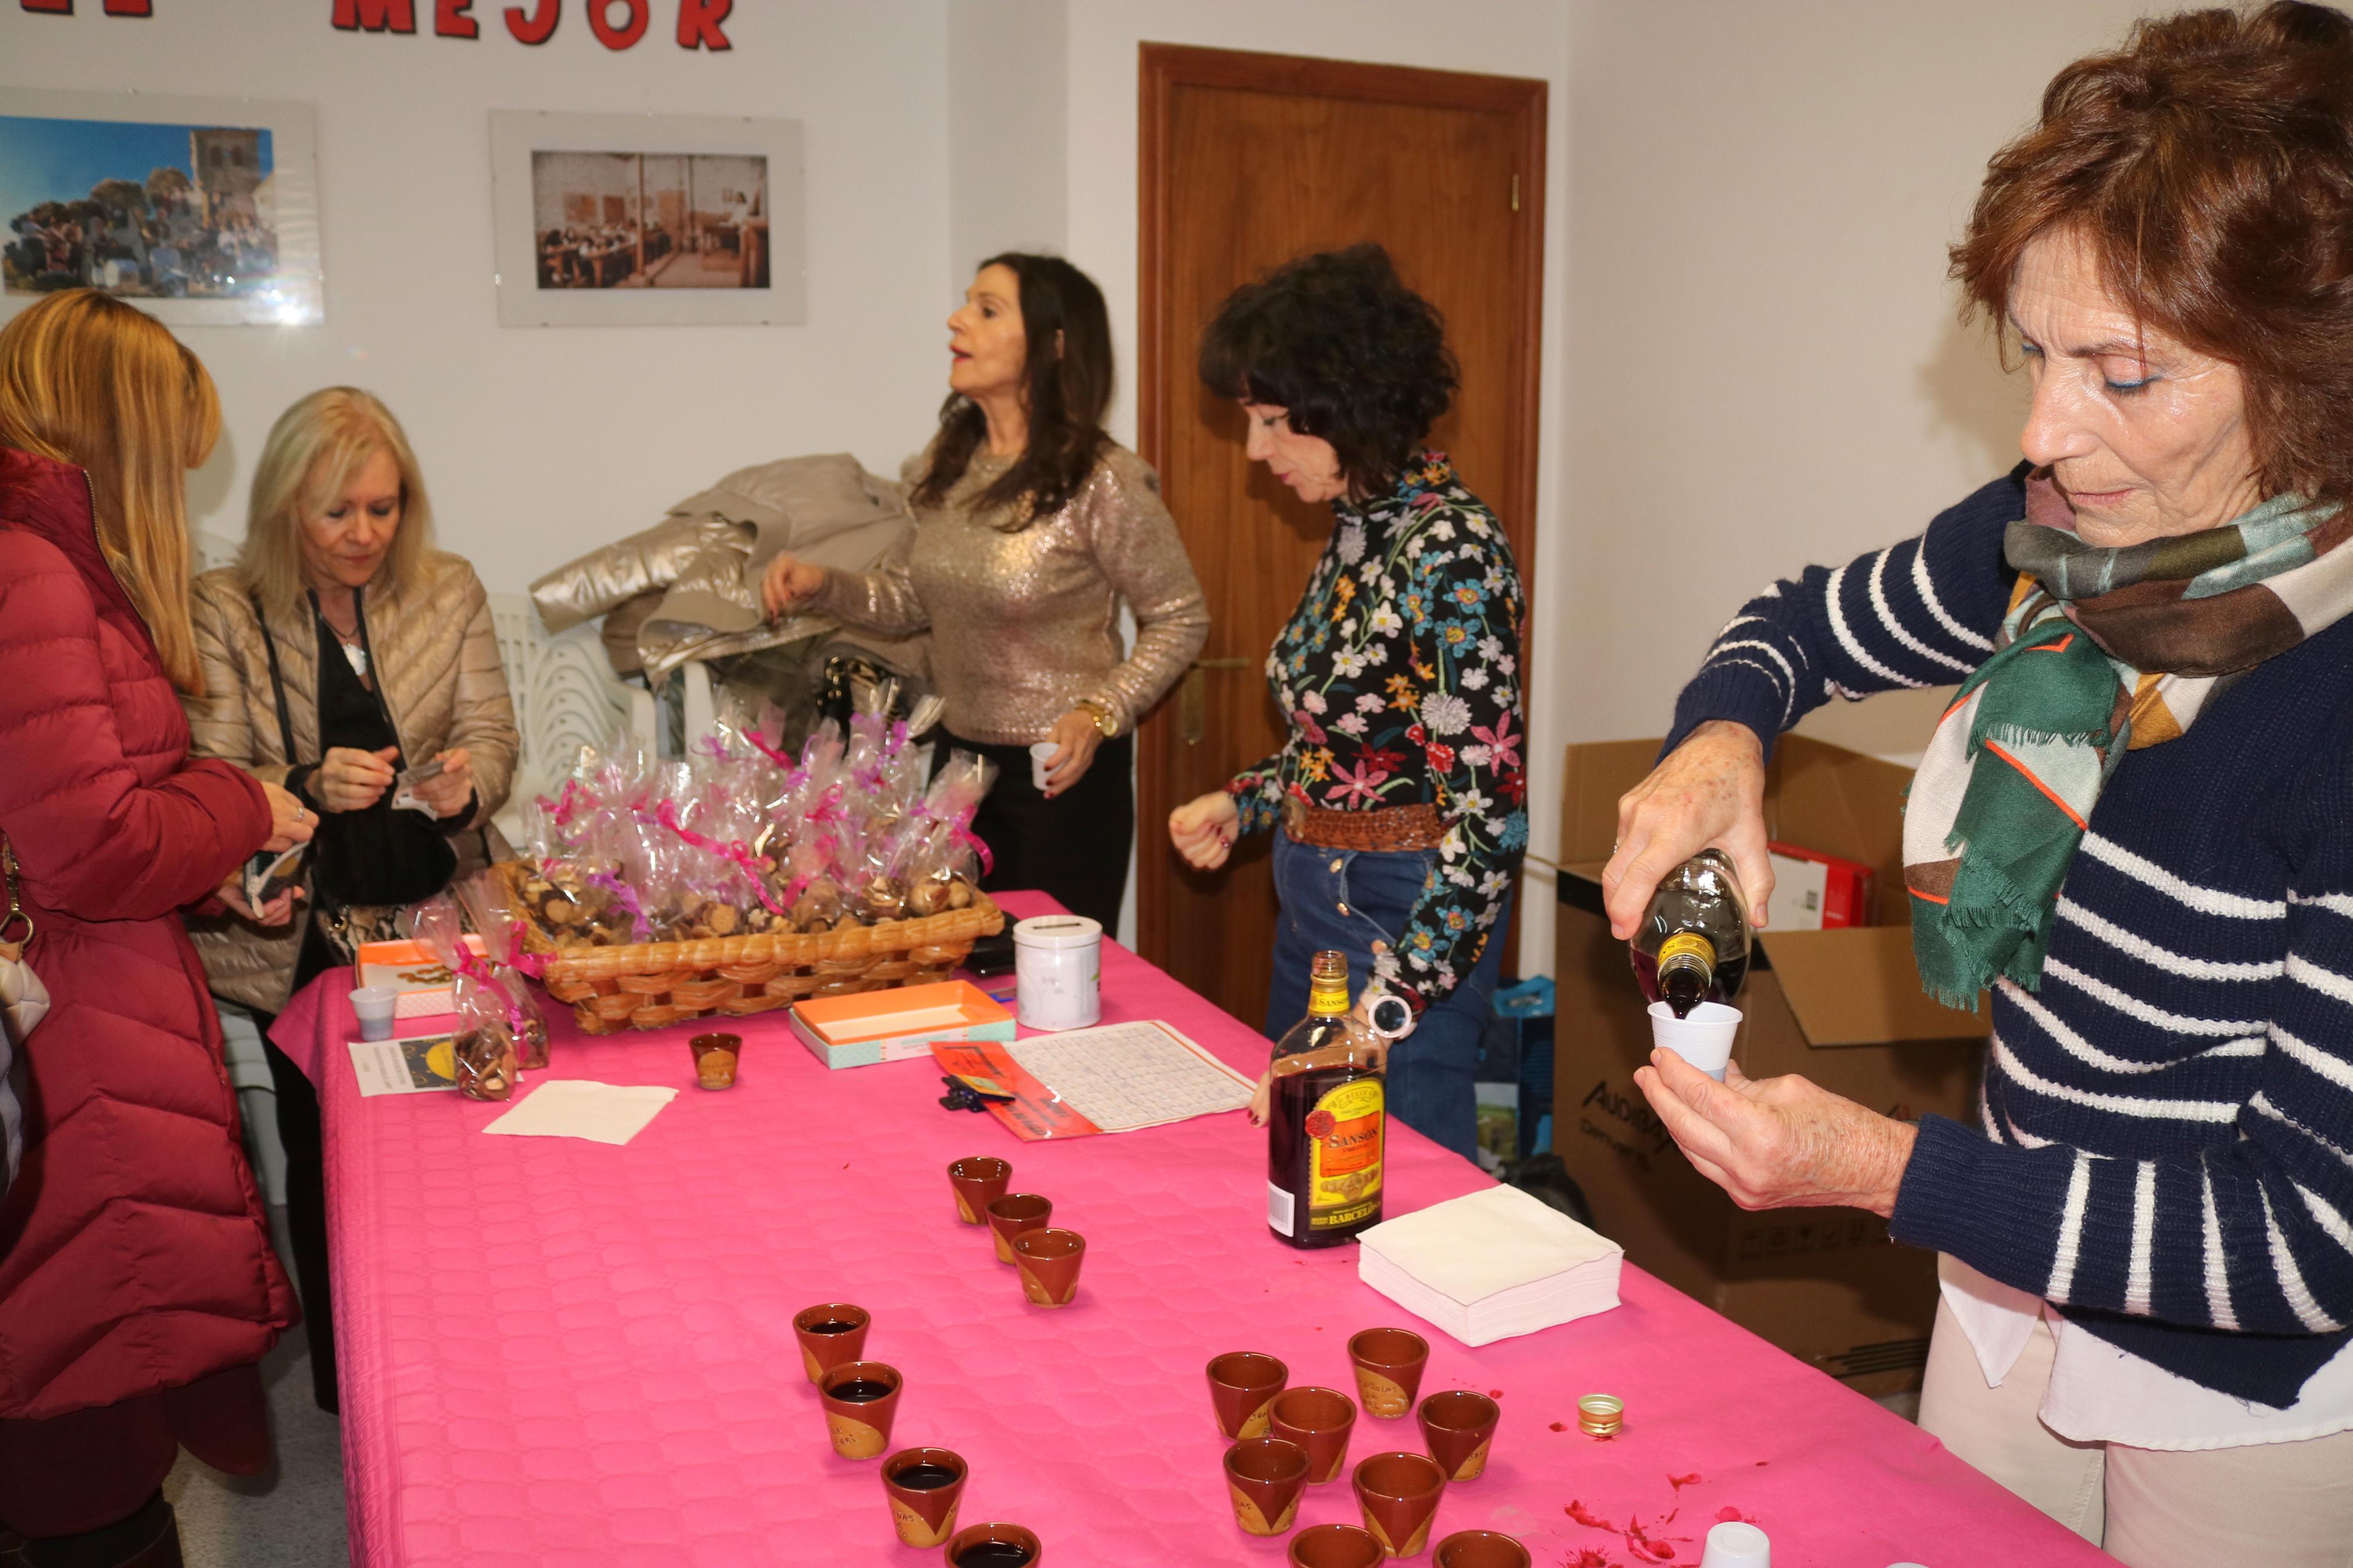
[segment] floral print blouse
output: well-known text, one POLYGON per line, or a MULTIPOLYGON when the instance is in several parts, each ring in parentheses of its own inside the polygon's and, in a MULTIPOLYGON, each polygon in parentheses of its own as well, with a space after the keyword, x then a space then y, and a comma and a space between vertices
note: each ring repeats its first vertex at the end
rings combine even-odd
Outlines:
POLYGON ((1335 500, 1335 526, 1293 616, 1278 637, 1264 668, 1291 729, 1283 749, 1230 781, 1245 834, 1278 826, 1286 795, 1323 809, 1366 811, 1433 804, 1449 827, 1395 950, 1377 955, 1375 971, 1418 1010, 1440 1000, 1472 972, 1493 930, 1526 840, 1525 737, 1518 662, 1525 602, 1515 563, 1500 522, 1459 480, 1443 454, 1423 452, 1389 494, 1366 506, 1335 500))

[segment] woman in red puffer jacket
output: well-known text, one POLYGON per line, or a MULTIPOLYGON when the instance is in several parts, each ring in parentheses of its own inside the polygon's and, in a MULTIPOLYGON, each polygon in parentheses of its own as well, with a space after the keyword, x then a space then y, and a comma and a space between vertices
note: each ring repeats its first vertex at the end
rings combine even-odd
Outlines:
POLYGON ((36 930, 26 956, 52 995, 53 1009, 26 1041, 25 1160, 0 1206, 0 1537, 16 1534, 28 1566, 180 1563, 176 1526, 159 1489, 182 1445, 219 1468, 249 1474, 266 1467, 270 1447, 258 1363, 294 1314, 240 1142, 237 1112, 203 973, 177 912, 218 898, 242 909, 236 874, 253 853, 308 839, 311 818, 291 796, 220 762, 192 761, 178 694, 198 679, 188 607, 185 477, 213 447, 220 418, 212 384, 196 358, 149 317, 100 293, 74 289, 45 299, 0 329, 0 834, 16 860, 16 889, 36 930))

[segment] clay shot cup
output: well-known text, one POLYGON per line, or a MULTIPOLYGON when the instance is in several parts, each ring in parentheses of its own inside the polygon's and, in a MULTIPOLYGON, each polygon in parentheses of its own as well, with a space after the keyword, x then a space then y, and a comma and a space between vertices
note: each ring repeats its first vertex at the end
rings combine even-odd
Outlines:
POLYGON ((1531 1552, 1515 1538, 1500 1532, 1476 1530, 1454 1532, 1439 1542, 1434 1556, 1435 1568, 1532 1568, 1531 1552))
POLYGON ((969 1527, 952 1537, 944 1556, 949 1568, 1027 1568, 1042 1561, 1042 1545, 1038 1536, 1019 1525, 1002 1522, 987 1522, 969 1527))
POLYGON ((1445 1484, 1443 1471, 1428 1455, 1398 1451, 1371 1456, 1355 1467, 1353 1484, 1366 1530, 1377 1538, 1391 1557, 1412 1557, 1424 1551, 1445 1484))
POLYGON ((930 1549, 942 1548, 955 1533, 958 1503, 969 1472, 964 1458, 944 1448, 917 1447, 896 1451, 882 1462, 881 1477, 892 1518, 900 1541, 907 1546, 930 1549))
POLYGON ((699 1086, 707 1090, 722 1090, 733 1087, 735 1081, 743 1043, 741 1037, 725 1033, 708 1033, 692 1037, 689 1042, 699 1086))
POLYGON ((1271 1434, 1304 1448, 1310 1456, 1309 1484, 1321 1485, 1339 1479, 1345 1472, 1347 1450, 1356 1414, 1356 1404, 1337 1390, 1307 1386, 1283 1390, 1266 1407, 1271 1434))
POLYGON ((992 1233, 996 1256, 1000 1262, 1010 1265, 1016 1261, 1010 1246, 1014 1238, 1028 1230, 1050 1228, 1053 1205, 1050 1200, 1034 1194, 1009 1194, 992 1200, 985 1207, 986 1221, 992 1233))
POLYGON ((1327 1523, 1309 1527, 1293 1538, 1286 1556, 1291 1568, 1377 1568, 1387 1555, 1377 1538, 1355 1525, 1327 1523))
POLYGON ((792 1325, 803 1356, 805 1372, 810 1384, 819 1384, 825 1373, 840 1364, 859 1361, 862 1356, 871 1316, 863 1309, 848 1303, 836 1302, 806 1308, 795 1315, 792 1325))
POLYGON ((880 1362, 852 1361, 828 1370, 818 1383, 829 1440, 837 1455, 856 1459, 880 1458, 886 1451, 902 1384, 902 1374, 895 1369, 880 1362))
POLYGON ((1069 1305, 1074 1297, 1086 1245, 1082 1237, 1071 1231, 1053 1227, 1024 1231, 1012 1239, 1011 1247, 1026 1299, 1034 1306, 1058 1308, 1069 1305))
POLYGON ((1270 1417, 1268 1407, 1287 1384, 1288 1370, 1282 1362, 1268 1354, 1243 1352, 1219 1355, 1208 1363, 1207 1373, 1215 1420, 1220 1435, 1229 1441, 1270 1435, 1270 1417))
POLYGON ((1483 1472, 1500 1418, 1500 1406, 1490 1396, 1466 1388, 1436 1393, 1419 1402, 1418 1418, 1429 1452, 1453 1482, 1472 1480, 1483 1472))
POLYGON ((1429 1355, 1429 1344, 1420 1335, 1403 1329, 1379 1328, 1361 1331, 1347 1342, 1363 1410, 1377 1418, 1396 1419, 1411 1412, 1429 1355))
POLYGON ((983 1224, 987 1205, 1008 1193, 1012 1169, 1008 1162, 995 1157, 968 1157, 951 1162, 946 1170, 955 1198, 957 1216, 961 1223, 976 1226, 983 1224))
POLYGON ((1304 1447, 1276 1436, 1240 1439, 1229 1448, 1223 1460, 1228 1487, 1237 1523, 1248 1533, 1259 1536, 1282 1535, 1292 1528, 1308 1480, 1309 1457, 1304 1447))

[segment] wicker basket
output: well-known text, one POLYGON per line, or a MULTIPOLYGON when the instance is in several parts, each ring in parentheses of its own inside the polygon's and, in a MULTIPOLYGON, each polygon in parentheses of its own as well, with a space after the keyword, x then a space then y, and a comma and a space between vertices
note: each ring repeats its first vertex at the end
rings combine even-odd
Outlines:
POLYGON ((607 1035, 627 1028, 653 1029, 709 1016, 746 1016, 807 999, 944 981, 980 937, 1002 931, 1005 916, 984 893, 971 907, 929 917, 810 934, 778 934, 560 950, 546 958, 541 980, 550 996, 573 1007, 583 1032, 607 1035))

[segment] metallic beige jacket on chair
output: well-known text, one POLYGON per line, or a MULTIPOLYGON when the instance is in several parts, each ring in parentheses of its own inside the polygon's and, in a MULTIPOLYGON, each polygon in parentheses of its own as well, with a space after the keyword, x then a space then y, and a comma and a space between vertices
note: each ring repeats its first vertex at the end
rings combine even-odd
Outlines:
MULTIPOLYGON (((407 759, 418 762, 459 746, 469 751, 479 807, 464 831, 451 837, 464 876, 503 848, 485 843, 490 818, 503 805, 512 781, 521 743, 486 594, 471 566, 458 555, 428 553, 417 588, 394 596, 362 595, 373 666, 407 759)), ((297 755, 286 757, 257 605, 230 567, 202 574, 193 583, 193 621, 206 695, 183 699, 192 731, 192 755, 227 759, 270 783, 282 784, 293 763, 319 761, 317 642, 307 597, 295 612, 270 616, 297 755)), ((301 918, 278 931, 225 916, 187 922, 216 995, 275 1013, 288 999, 300 946, 301 918)))

